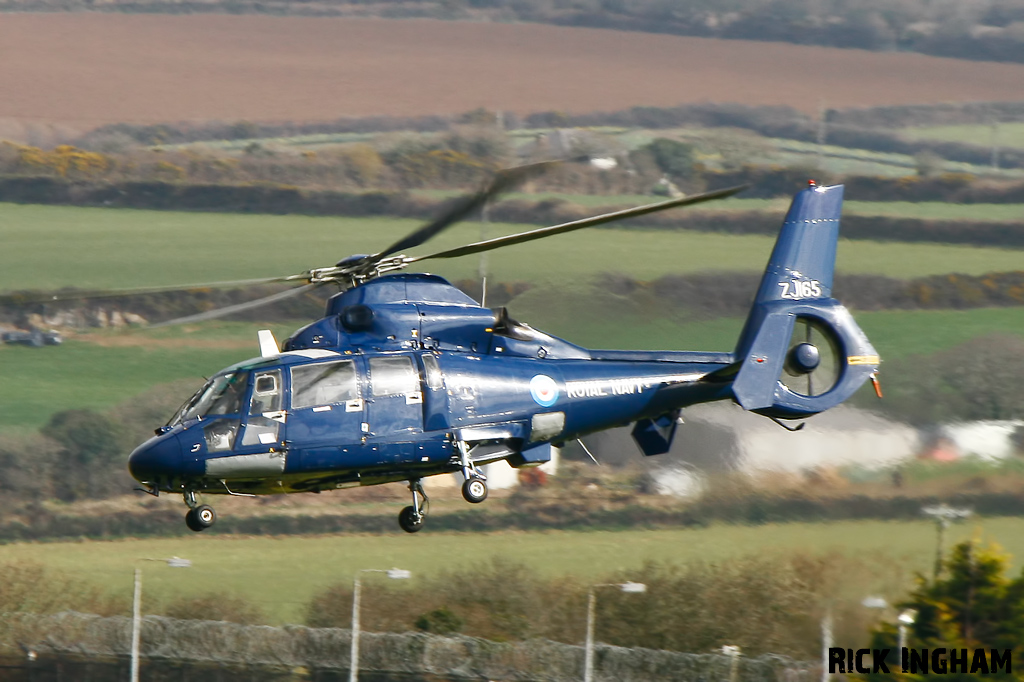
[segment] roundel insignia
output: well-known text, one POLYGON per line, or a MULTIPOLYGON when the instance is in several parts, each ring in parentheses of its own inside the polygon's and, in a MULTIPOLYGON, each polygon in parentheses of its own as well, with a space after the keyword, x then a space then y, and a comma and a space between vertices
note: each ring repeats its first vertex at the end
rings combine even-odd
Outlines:
POLYGON ((535 402, 543 407, 551 407, 557 400, 559 393, 558 387, 556 383, 551 377, 544 375, 535 375, 530 382, 530 389, 531 395, 535 402))

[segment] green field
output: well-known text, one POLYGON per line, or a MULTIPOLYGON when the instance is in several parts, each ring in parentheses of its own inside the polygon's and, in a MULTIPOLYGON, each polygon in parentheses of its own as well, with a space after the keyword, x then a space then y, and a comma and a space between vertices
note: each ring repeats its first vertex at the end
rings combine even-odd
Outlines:
MULTIPOLYGON (((39 349, 0 345, 0 359, 6 391, 0 392, 0 432, 35 430, 59 410, 87 408, 104 412, 162 384, 179 379, 192 379, 198 388, 203 378, 226 366, 257 354, 256 331, 266 324, 219 322, 179 329, 93 333, 77 338, 73 336, 62 346, 39 349)), ((699 350, 732 351, 744 320, 736 317, 695 322, 666 316, 658 319, 615 309, 596 301, 591 306, 579 290, 567 290, 560 303, 545 304, 529 294, 513 301, 509 309, 516 318, 581 345, 594 348, 699 350)), ((889 311, 856 313, 857 319, 885 361, 945 349, 984 333, 1001 332, 1024 336, 1024 308, 996 308, 961 311, 889 311)), ((303 322, 269 325, 280 340, 303 322)), ((182 388, 181 401, 188 397, 188 388, 182 388)))
MULTIPOLYGON (((348 254, 374 252, 412 229, 418 223, 407 220, 167 212, 0 204, 0 291, 69 287, 96 288, 170 285, 281 275, 332 264, 348 254)), ((489 256, 491 274, 503 281, 578 282, 598 272, 622 272, 639 279, 652 279, 664 274, 714 270, 762 270, 774 240, 765 236, 740 236, 679 231, 596 229, 502 249, 489 256)), ((970 274, 1021 269, 1020 251, 934 244, 904 244, 844 240, 839 249, 838 270, 906 277, 953 272, 970 274)), ((470 257, 425 264, 430 270, 454 279, 476 277, 478 258, 470 257)), ((440 250, 480 238, 478 224, 455 227, 418 251, 440 250)), ((495 224, 489 230, 493 236, 529 227, 495 224)))
MULTIPOLYGON (((993 127, 989 125, 953 125, 949 126, 920 127, 904 129, 899 132, 909 137, 919 139, 931 139, 987 146, 991 145, 993 141, 993 127)), ((995 131, 995 142, 1002 147, 1024 148, 1024 122, 999 123, 995 131)))
MULTIPOLYGON (((131 345, 100 345, 71 338, 62 346, 37 349, 15 346, 0 346, 0 364, 3 368, 3 383, 7 388, 0 399, 4 412, 0 417, 0 429, 34 429, 46 422, 53 413, 67 409, 107 410, 157 385, 181 379, 193 379, 197 389, 205 377, 226 366, 258 354, 255 325, 229 324, 225 326, 233 331, 229 338, 209 325, 200 333, 202 340, 194 343, 188 330, 180 334, 181 345, 162 343, 146 346, 131 338, 131 345)), ((148 338, 162 339, 168 335, 155 331, 146 333, 148 338)), ((282 325, 273 325, 278 338, 284 338, 282 325)), ((182 402, 190 396, 186 393, 180 396, 182 402)))
MULTIPOLYGON (((637 568, 651 560, 683 563, 697 560, 724 561, 734 557, 769 552, 799 551, 814 554, 841 554, 853 560, 877 564, 878 583, 856 587, 887 592, 890 598, 910 584, 913 570, 928 572, 934 558, 935 526, 924 520, 917 522, 856 522, 746 526, 713 526, 705 529, 675 530, 518 533, 423 533, 413 536, 398 532, 384 536, 351 535, 251 538, 203 536, 155 540, 0 545, 0 561, 32 560, 98 584, 127 600, 131 591, 133 566, 143 567, 145 595, 157 599, 215 591, 239 594, 261 605, 275 623, 297 622, 310 598, 325 586, 350 580, 357 569, 398 567, 412 570, 416 577, 433 576, 447 569, 458 569, 499 556, 525 563, 543 576, 576 575, 588 580, 600 580, 616 572, 637 568), (147 560, 175 556, 191 559, 194 567, 180 570, 147 560)), ((1014 558, 1014 572, 1019 571, 1024 554, 1024 518, 976 519, 949 529, 948 544, 975 536, 1000 543, 1014 558)))
MULTIPOLYGON (((565 314, 565 309, 557 306, 548 309, 517 307, 514 300, 510 309, 515 316, 546 331, 590 348, 668 349, 673 350, 732 350, 745 321, 741 318, 720 318, 703 321, 609 317, 601 317, 597 310, 586 310, 578 318, 565 314)), ((984 308, 964 311, 941 310, 935 311, 854 311, 856 319, 884 360, 892 360, 916 354, 928 354, 960 344, 982 334, 1001 333, 1024 336, 1024 308, 984 308)))
MULTIPOLYGON (((1024 222, 1024 204, 957 204, 938 202, 882 202, 845 200, 843 206, 844 215, 876 216, 930 220, 1001 222, 1024 222)), ((627 206, 649 204, 664 198, 651 195, 593 195, 541 192, 537 193, 509 193, 508 199, 537 201, 541 200, 560 199, 583 206, 597 209, 613 206, 627 206)), ((719 213, 757 211, 778 213, 780 222, 790 204, 790 198, 762 199, 731 199, 705 204, 696 209, 702 212, 719 213)), ((458 196, 459 192, 438 190, 416 190, 414 194, 431 197, 445 197, 458 196)))
MULTIPOLYGON (((660 137, 682 139, 695 145, 701 162, 712 167, 734 164, 738 161, 760 165, 800 165, 836 174, 899 177, 916 173, 917 162, 912 155, 880 152, 780 138, 768 138, 753 132, 726 128, 694 128, 646 129, 611 126, 596 126, 582 129, 606 141, 608 149, 635 150, 660 137)), ((364 142, 383 148, 393 144, 394 133, 329 133, 286 137, 226 140, 161 146, 155 149, 198 149, 202 153, 210 149, 239 154, 255 143, 279 151, 291 148, 295 151, 328 149, 339 145, 364 142)), ((988 126, 953 126, 946 128, 909 129, 902 131, 909 137, 928 137, 989 145, 992 129, 988 126)), ((993 169, 987 165, 945 161, 942 165, 943 171, 968 173, 984 176, 1023 177, 1021 169, 993 169)), ((513 146, 520 148, 533 143, 539 135, 550 134, 554 129, 518 129, 507 132, 513 146)), ((1000 124, 1000 143, 1005 146, 1021 146, 1020 124, 1000 124)), ((402 138, 437 139, 437 134, 405 131, 402 138)))
MULTIPOLYGON (((349 253, 371 252, 413 228, 415 221, 380 219, 363 220, 285 216, 157 212, 0 204, 0 234, 6 247, 0 255, 0 290, 61 287, 124 287, 245 278, 300 271, 315 265, 326 265, 349 253)), ((666 274, 715 269, 761 271, 772 246, 771 238, 683 232, 601 229, 504 249, 489 256, 491 274, 500 282, 531 281, 542 285, 511 302, 513 316, 581 345, 598 348, 732 350, 743 321, 731 318, 696 322, 677 312, 669 314, 655 303, 639 311, 628 300, 615 306, 593 289, 593 275, 616 271, 644 281, 666 274)), ((174 330, 132 331, 72 338, 60 348, 0 347, 5 390, 0 397, 0 430, 38 428, 56 411, 74 408, 108 409, 157 385, 183 378, 199 379, 256 353, 256 323, 217 323, 174 330)), ((990 330, 1024 334, 1024 308, 983 310, 864 313, 857 317, 886 360, 945 348, 990 330)), ((839 245, 839 271, 909 277, 948 272, 979 273, 1022 269, 1021 251, 945 245, 844 241, 839 245)), ((437 271, 453 279, 475 278, 478 260, 472 257, 441 263, 437 271)), ((437 249, 478 238, 479 228, 474 224, 455 228, 437 240, 437 249)), ((279 339, 308 320, 274 326, 279 339)), ((493 225, 491 234, 518 229, 511 225, 493 225)))

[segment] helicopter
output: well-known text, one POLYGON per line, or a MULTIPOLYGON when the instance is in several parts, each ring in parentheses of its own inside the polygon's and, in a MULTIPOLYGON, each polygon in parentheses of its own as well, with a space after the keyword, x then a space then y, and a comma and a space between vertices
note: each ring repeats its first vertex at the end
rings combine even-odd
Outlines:
POLYGON ((199 495, 249 496, 322 491, 406 481, 412 500, 398 515, 399 527, 411 534, 423 528, 430 504, 421 482, 427 477, 461 472, 464 500, 477 505, 489 496, 483 465, 504 460, 514 468, 538 466, 551 459, 551 448, 600 430, 632 424, 632 436, 644 456, 668 453, 686 405, 728 399, 793 431, 803 427, 786 425, 840 404, 870 379, 881 398, 877 375, 880 358, 847 309, 831 296, 844 186, 817 186, 813 181, 793 198, 735 349, 722 352, 599 350, 584 348, 512 319, 504 308, 488 309, 437 275, 401 271, 420 261, 459 257, 631 217, 731 196, 745 187, 728 188, 478 242, 423 256, 403 256, 545 165, 500 171, 488 187, 456 204, 449 212, 376 254, 350 256, 332 266, 260 281, 297 282, 301 285, 261 299, 172 321, 192 322, 226 315, 332 284, 341 290, 328 299, 323 317, 299 329, 280 345, 269 330, 258 331, 260 355, 216 372, 151 438, 131 452, 127 468, 145 492, 181 494, 187 507, 186 526, 196 532, 213 526, 218 515, 199 495))

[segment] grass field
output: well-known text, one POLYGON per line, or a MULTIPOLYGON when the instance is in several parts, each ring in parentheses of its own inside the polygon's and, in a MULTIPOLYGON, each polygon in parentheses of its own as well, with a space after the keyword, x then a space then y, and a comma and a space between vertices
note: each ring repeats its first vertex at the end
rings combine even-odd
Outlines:
MULTIPOLYGON (((0 432, 36 430, 58 410, 86 408, 104 412, 161 384, 180 379, 193 379, 197 388, 204 378, 224 367, 257 354, 256 330, 267 325, 255 323, 218 322, 176 330, 169 329, 89 334, 71 338, 61 347, 37 349, 0 345, 0 362, 5 386, 18 388, 0 393, 0 432)), ((702 350, 732 351, 744 321, 738 317, 692 322, 668 317, 653 319, 587 304, 580 290, 570 290, 560 304, 546 305, 526 297, 509 308, 516 318, 581 345, 594 348, 702 350)), ((983 333, 1000 332, 1024 336, 1024 307, 959 311, 893 311, 856 313, 857 320, 886 361, 948 348, 983 333)), ((269 325, 280 340, 303 323, 269 325)), ((182 389, 181 401, 187 399, 187 389, 182 389)))
POLYGON ((993 144, 993 131, 995 135, 995 142, 1002 147, 1024 148, 1024 122, 1000 123, 994 131, 992 125, 962 125, 923 127, 904 129, 899 132, 909 137, 921 139, 933 139, 945 141, 958 142, 987 146, 993 144))
MULTIPOLYGON (((169 285, 281 275, 332 264, 348 254, 373 252, 415 228, 415 221, 378 218, 369 219, 169 212, 0 204, 0 291, 71 286, 94 288, 169 285)), ((741 236, 680 231, 596 229, 502 249, 489 257, 491 274, 504 281, 578 282, 600 272, 621 272, 640 279, 652 279, 664 274, 712 270, 762 270, 774 241, 769 236, 741 236)), ((839 249, 838 270, 906 277, 953 272, 972 274, 1021 269, 1021 252, 1012 250, 932 244, 905 244, 844 240, 839 249)), ((417 251, 440 250, 480 238, 478 224, 465 224, 452 229, 417 251)), ((478 258, 470 257, 426 264, 430 270, 454 279, 476 277, 478 258)), ((497 235, 531 227, 494 224, 488 234, 497 235)))
MULTIPOLYGON (((843 206, 843 215, 879 216, 931 220, 959 220, 993 222, 1024 222, 1024 204, 957 204, 938 202, 881 202, 845 200, 843 206)), ((512 193, 505 196, 509 199, 536 200, 560 199, 583 206, 597 209, 610 206, 628 206, 652 203, 661 199, 651 195, 589 195, 540 192, 536 193, 512 193)), ((725 200, 701 205, 698 210, 703 213, 759 211, 778 214, 781 221, 790 204, 790 198, 764 199, 744 199, 730 198, 725 200)), ((458 196, 459 192, 440 190, 416 190, 415 194, 434 197, 458 196)))
MULTIPOLYGON (((230 364, 257 355, 256 326, 240 324, 237 332, 229 339, 218 338, 216 331, 194 345, 185 334, 180 342, 143 344, 132 338, 129 344, 105 345, 72 339, 60 347, 38 350, 24 347, 0 346, 4 385, 18 389, 5 392, 0 401, 5 412, 0 418, 0 429, 33 429, 45 423, 53 413, 67 409, 106 410, 160 384, 187 378, 194 379, 196 389, 202 384, 203 378, 230 364)), ((274 330, 283 339, 282 326, 274 330)), ((188 393, 181 395, 181 402, 189 397, 188 393)))
MULTIPOLYGON (((744 321, 738 317, 718 318, 705 321, 688 321, 665 318, 654 319, 616 315, 603 317, 596 308, 588 309, 582 300, 576 306, 582 313, 577 316, 566 315, 566 311, 572 304, 543 308, 529 301, 519 307, 514 300, 509 309, 516 317, 546 331, 590 348, 609 348, 693 350, 733 350, 744 321)), ((963 311, 875 311, 855 312, 856 319, 885 361, 917 354, 926 354, 954 346, 984 333, 1002 333, 1024 336, 1024 308, 985 308, 963 311)))
MULTIPOLYGON (((875 591, 900 589, 910 583, 913 571, 928 572, 934 557, 935 535, 933 523, 923 522, 857 522, 767 525, 752 527, 718 525, 703 529, 604 532, 486 533, 465 534, 424 532, 412 537, 400 532, 383 536, 345 535, 314 537, 264 537, 252 538, 197 536, 173 539, 0 545, 0 561, 29 560, 76 575, 129 599, 134 565, 144 568, 144 592, 151 600, 216 591, 239 594, 259 603, 276 623, 300 621, 305 603, 328 584, 349 582, 357 569, 401 567, 422 578, 500 556, 524 563, 543 576, 576 575, 587 580, 600 580, 612 573, 642 566, 644 562, 726 561, 733 557, 770 552, 804 551, 813 554, 836 554, 878 564, 879 583, 860 586, 875 591), (174 569, 146 560, 180 556, 193 561, 191 569, 174 569), (898 569, 903 583, 894 585, 887 581, 898 569)), ((1024 554, 1024 518, 976 519, 947 531, 948 545, 973 536, 1000 543, 1014 558, 1014 572, 1019 571, 1024 554)))

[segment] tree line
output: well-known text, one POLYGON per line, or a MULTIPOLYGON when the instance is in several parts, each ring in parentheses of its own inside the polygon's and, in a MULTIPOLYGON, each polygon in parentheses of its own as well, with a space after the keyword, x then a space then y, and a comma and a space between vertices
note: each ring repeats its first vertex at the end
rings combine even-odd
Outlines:
POLYGON ((668 3, 658 0, 434 0, 423 2, 392 0, 370 4, 360 0, 331 0, 314 4, 269 0, 236 0, 211 3, 163 0, 117 0, 100 8, 86 0, 3 0, 0 8, 9 11, 77 10, 163 13, 224 12, 330 16, 365 15, 395 18, 420 18, 519 21, 715 38, 740 39, 884 51, 905 51, 982 61, 1024 61, 1024 4, 1019 0, 1003 0, 981 3, 931 3, 926 0, 832 0, 810 3, 799 0, 735 0, 726 5, 712 0, 686 0, 668 3))

